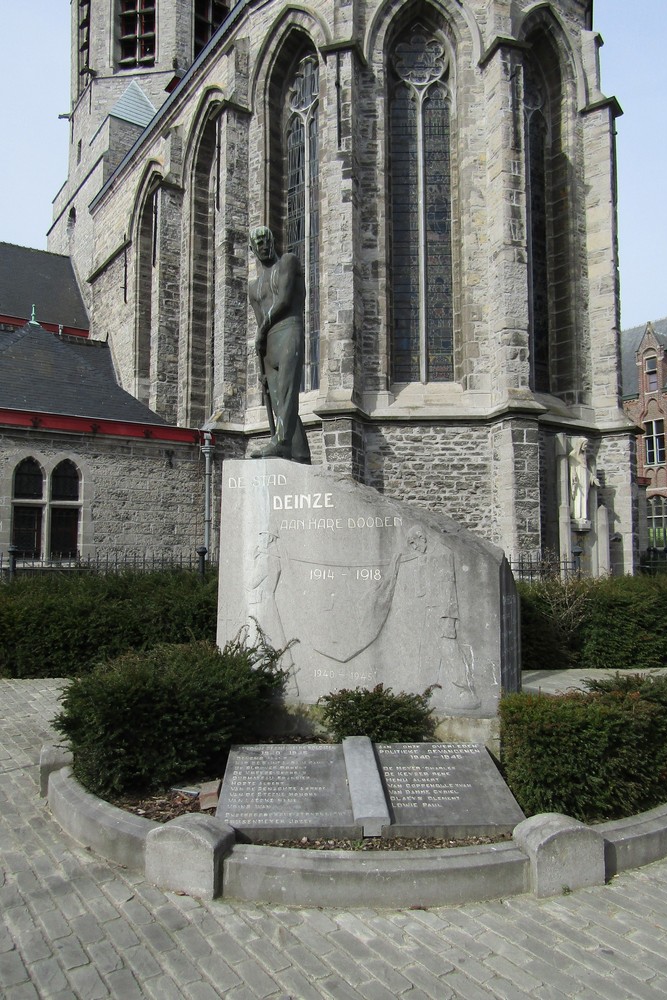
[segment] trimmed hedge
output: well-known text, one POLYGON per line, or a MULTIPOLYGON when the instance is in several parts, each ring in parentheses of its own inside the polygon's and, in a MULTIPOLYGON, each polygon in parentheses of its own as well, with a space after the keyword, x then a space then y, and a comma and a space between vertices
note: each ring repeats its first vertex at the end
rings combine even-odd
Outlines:
POLYGON ((70 677, 89 672, 95 663, 133 649, 146 649, 161 643, 179 643, 194 639, 215 639, 217 612, 217 574, 212 573, 203 581, 192 571, 169 570, 149 573, 127 572, 119 574, 21 577, 0 588, 0 677, 70 677))
POLYGON ((342 689, 321 697, 317 703, 322 706, 322 722, 335 742, 341 742, 346 736, 366 736, 374 742, 418 742, 434 739, 437 722, 428 704, 431 693, 430 687, 422 695, 402 692, 398 694, 380 684, 370 690, 359 687, 355 689, 342 689))
POLYGON ((614 670, 649 670, 667 664, 667 576, 627 576, 565 581, 553 579, 533 584, 520 583, 521 609, 522 669, 561 669, 567 667, 590 669, 606 668, 614 670))
POLYGON ((502 764, 507 782, 522 808, 528 815, 550 811, 561 812, 586 822, 618 818, 648 809, 667 801, 667 678, 627 674, 599 681, 589 681, 589 692, 572 692, 560 696, 517 694, 504 697, 500 702, 502 764))
POLYGON ((61 712, 54 721, 55 729, 64 736, 74 758, 73 773, 86 789, 105 798, 135 791, 150 792, 193 777, 222 775, 230 743, 246 741, 261 731, 268 710, 284 690, 286 673, 277 667, 281 653, 264 644, 252 647, 239 640, 228 644, 222 652, 208 642, 159 646, 149 651, 129 653, 93 669, 89 674, 73 680, 64 693, 61 712))

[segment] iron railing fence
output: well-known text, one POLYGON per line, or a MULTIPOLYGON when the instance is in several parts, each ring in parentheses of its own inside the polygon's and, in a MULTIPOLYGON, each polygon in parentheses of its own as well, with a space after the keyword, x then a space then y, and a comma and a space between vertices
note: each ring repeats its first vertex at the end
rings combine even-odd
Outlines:
POLYGON ((536 552, 507 557, 516 580, 527 582, 537 582, 551 578, 567 579, 581 576, 580 564, 577 559, 568 560, 561 558, 556 554, 536 552))
POLYGON ((640 559, 640 573, 648 575, 654 575, 667 573, 667 549, 663 548, 649 548, 642 555, 640 559))
POLYGON ((206 558, 205 550, 186 552, 154 552, 127 551, 105 552, 67 558, 40 559, 27 558, 10 553, 0 551, 0 581, 6 581, 14 576, 26 576, 68 574, 76 573, 85 574, 103 574, 129 572, 151 572, 169 570, 186 570, 203 572, 204 567, 213 568, 218 566, 218 552, 213 552, 206 558))

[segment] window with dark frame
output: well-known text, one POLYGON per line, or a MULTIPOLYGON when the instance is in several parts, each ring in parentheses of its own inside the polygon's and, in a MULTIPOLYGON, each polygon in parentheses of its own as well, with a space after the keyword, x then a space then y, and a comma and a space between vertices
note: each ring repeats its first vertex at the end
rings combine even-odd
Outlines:
POLYGON ((648 544, 650 548, 657 548, 662 549, 667 548, 667 498, 663 496, 653 496, 648 499, 647 504, 648 508, 647 512, 648 528, 648 544))
POLYGON ((194 53, 195 57, 200 53, 220 26, 229 10, 229 5, 218 0, 195 0, 194 11, 194 53))
POLYGON ((658 390, 658 375, 657 356, 652 356, 645 359, 646 387, 646 391, 650 392, 654 392, 658 390))
POLYGON ((654 420, 646 421, 644 425, 645 431, 644 442, 645 440, 645 464, 648 466, 665 464, 665 442, 664 419, 656 419, 654 420))
POLYGON ((124 69, 151 66, 155 64, 156 46, 156 0, 120 0, 119 21, 119 67, 124 69))
POLYGON ((45 554, 48 559, 71 559, 77 556, 79 548, 79 530, 81 515, 80 492, 80 475, 75 463, 67 458, 59 463, 50 475, 48 493, 46 487, 47 478, 38 462, 32 458, 26 458, 16 467, 13 478, 11 539, 19 559, 41 559, 45 554))

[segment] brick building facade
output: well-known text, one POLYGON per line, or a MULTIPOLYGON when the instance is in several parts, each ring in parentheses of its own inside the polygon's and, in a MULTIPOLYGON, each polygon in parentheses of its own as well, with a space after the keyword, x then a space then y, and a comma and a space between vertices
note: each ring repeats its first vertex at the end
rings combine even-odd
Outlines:
POLYGON ((69 178, 56 198, 48 248, 71 257, 91 319, 91 337, 109 342, 122 387, 169 423, 215 431, 217 464, 267 433, 253 348, 254 324, 247 302, 249 228, 267 222, 281 248, 301 255, 307 284, 307 359, 300 407, 314 460, 392 495, 443 511, 513 554, 551 550, 569 560, 576 551, 591 572, 632 572, 636 562, 635 428, 621 408, 614 154, 615 101, 600 91, 598 50, 590 0, 441 0, 431 3, 315 0, 297 7, 282 0, 243 0, 229 8, 214 2, 76 0, 72 4, 73 57, 69 178))
POLYGON ((622 334, 623 396, 625 412, 642 431, 637 444, 637 465, 638 479, 645 492, 645 501, 640 510, 640 548, 667 550, 667 459, 665 449, 665 424, 667 420, 667 318, 646 325, 626 330, 622 334))

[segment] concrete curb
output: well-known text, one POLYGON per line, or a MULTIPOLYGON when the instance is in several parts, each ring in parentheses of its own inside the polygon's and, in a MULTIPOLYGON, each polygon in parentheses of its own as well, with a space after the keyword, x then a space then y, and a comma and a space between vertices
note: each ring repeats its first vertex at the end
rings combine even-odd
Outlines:
MULTIPOLYGON (((540 863, 542 844, 512 842, 465 848, 392 852, 311 851, 239 844, 220 854, 222 897, 253 902, 277 902, 290 905, 348 907, 359 905, 390 907, 452 905, 511 896, 537 890, 535 870, 540 863)), ((73 840, 110 860, 146 875, 146 843, 149 833, 170 827, 123 811, 86 792, 73 777, 70 766, 48 772, 48 804, 59 825, 73 840)), ((605 878, 667 857, 667 804, 640 815, 589 827, 604 839, 605 878)), ((579 880, 575 865, 571 871, 559 873, 558 888, 576 889, 589 882, 579 880)), ((193 877, 191 887, 184 883, 181 890, 197 896, 199 882, 193 877)), ((152 874, 160 870, 160 861, 153 859, 152 874)), ((152 837, 156 846, 163 837, 152 837)), ((218 887, 219 876, 210 876, 218 887)), ((553 838, 554 823, 548 835, 553 838)))

